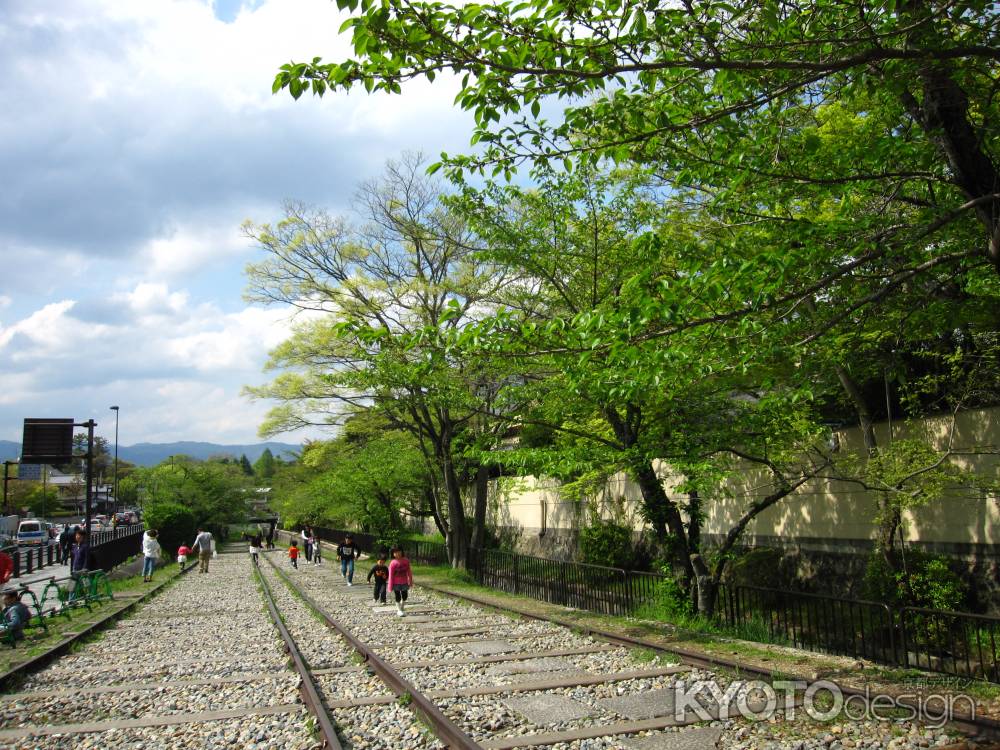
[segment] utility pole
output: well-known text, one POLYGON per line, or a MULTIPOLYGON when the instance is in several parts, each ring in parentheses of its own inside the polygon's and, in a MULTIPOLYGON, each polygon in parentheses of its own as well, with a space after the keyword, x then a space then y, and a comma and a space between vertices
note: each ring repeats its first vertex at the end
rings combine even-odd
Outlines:
POLYGON ((119 414, 120 408, 117 404, 109 408, 115 412, 115 438, 114 461, 113 496, 114 498, 111 512, 112 518, 117 511, 118 495, 118 436, 119 414))
POLYGON ((86 457, 86 495, 85 518, 85 528, 89 539, 91 527, 93 492, 94 443, 94 429, 96 425, 95 420, 91 419, 81 425, 88 427, 88 443, 86 457))
POLYGON ((8 485, 10 480, 9 471, 10 466, 16 463, 5 459, 3 463, 4 467, 3 501, 4 515, 11 515, 8 500, 8 485))

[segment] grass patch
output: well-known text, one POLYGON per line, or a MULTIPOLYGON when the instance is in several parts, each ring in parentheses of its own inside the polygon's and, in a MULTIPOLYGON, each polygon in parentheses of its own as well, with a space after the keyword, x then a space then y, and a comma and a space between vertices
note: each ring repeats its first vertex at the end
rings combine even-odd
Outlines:
POLYGON ((661 654, 654 650, 646 648, 641 648, 638 647, 630 649, 629 653, 632 660, 639 663, 651 663, 656 661, 661 654))

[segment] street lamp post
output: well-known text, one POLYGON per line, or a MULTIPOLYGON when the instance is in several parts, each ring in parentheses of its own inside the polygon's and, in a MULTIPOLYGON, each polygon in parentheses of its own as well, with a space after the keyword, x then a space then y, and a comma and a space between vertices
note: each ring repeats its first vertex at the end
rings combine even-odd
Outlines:
POLYGON ((118 435, 119 413, 119 406, 116 405, 109 408, 114 411, 116 415, 115 428, 115 442, 114 463, 113 486, 113 495, 112 518, 117 510, 118 490, 118 435))
POLYGON ((3 484, 3 513, 10 515, 10 510, 8 502, 8 485, 10 480, 9 471, 10 467, 17 464, 12 461, 4 461, 3 464, 4 469, 3 484))

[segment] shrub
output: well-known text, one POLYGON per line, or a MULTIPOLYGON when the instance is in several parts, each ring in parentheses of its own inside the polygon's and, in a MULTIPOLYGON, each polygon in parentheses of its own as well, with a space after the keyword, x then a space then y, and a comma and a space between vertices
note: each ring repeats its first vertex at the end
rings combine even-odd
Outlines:
POLYGON ((579 537, 579 549, 581 561, 589 564, 628 569, 632 569, 635 557, 635 548, 631 529, 616 523, 595 518, 591 525, 581 530, 579 537))
POLYGON ((143 512, 144 519, 147 529, 156 529, 159 534, 158 538, 161 546, 167 555, 174 556, 178 547, 183 543, 189 543, 193 540, 197 530, 195 516, 191 509, 176 502, 166 501, 146 505, 143 512))
POLYGON ((909 587, 906 580, 906 572, 893 572, 879 551, 874 552, 869 560, 863 584, 864 597, 896 606, 912 606, 946 610, 960 610, 966 602, 967 586, 950 567, 946 558, 911 549, 906 552, 906 567, 909 574, 909 587))
POLYGON ((758 547, 749 550, 727 564, 723 576, 723 582, 732 586, 752 586, 781 589, 793 587, 793 583, 783 571, 783 564, 784 552, 779 549, 764 547, 758 547))

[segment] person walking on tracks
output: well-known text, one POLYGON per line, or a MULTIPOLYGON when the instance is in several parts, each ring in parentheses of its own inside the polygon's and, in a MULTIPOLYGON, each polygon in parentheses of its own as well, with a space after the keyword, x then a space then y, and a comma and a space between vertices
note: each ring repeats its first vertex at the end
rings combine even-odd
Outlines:
POLYGON ((355 560, 360 556, 360 552, 351 535, 347 534, 342 542, 337 548, 336 552, 341 564, 342 575, 348 586, 352 586, 355 566, 355 560))
POLYGON ((318 536, 314 536, 312 553, 314 566, 320 565, 322 558, 322 544, 321 540, 318 536))
POLYGON ((413 584, 413 579, 411 566, 402 549, 397 547, 392 553, 394 558, 388 567, 388 590, 393 593, 396 603, 398 616, 403 617, 409 589, 413 584))
POLYGON ((302 546, 306 561, 310 563, 312 556, 312 532, 310 527, 306 526, 301 531, 302 546))
POLYGON ((3 610, 0 616, 0 637, 8 637, 14 642, 24 639, 24 630, 30 619, 30 611, 20 600, 17 590, 13 588, 8 588, 3 590, 3 610))
POLYGON ((257 532, 249 537, 249 550, 252 560, 255 565, 259 563, 259 555, 262 543, 262 538, 260 532, 257 532))
POLYGON ((206 530, 199 528, 198 533, 192 547, 199 555, 199 573, 203 573, 207 574, 209 571, 209 563, 213 553, 214 541, 212 534, 206 530))
POLYGON ((386 591, 389 573, 389 569, 385 563, 385 552, 379 554, 377 564, 370 569, 367 578, 370 583, 374 575, 375 580, 373 594, 373 599, 382 604, 386 604, 386 591))
POLYGON ((288 550, 288 556, 290 561, 293 568, 298 569, 297 563, 299 555, 299 550, 297 543, 294 539, 290 542, 290 546, 288 550))
POLYGON ((158 533, 156 530, 148 530, 143 534, 142 545, 144 558, 143 567, 143 577, 145 582, 151 581, 157 560, 161 557, 161 548, 157 539, 158 533))

